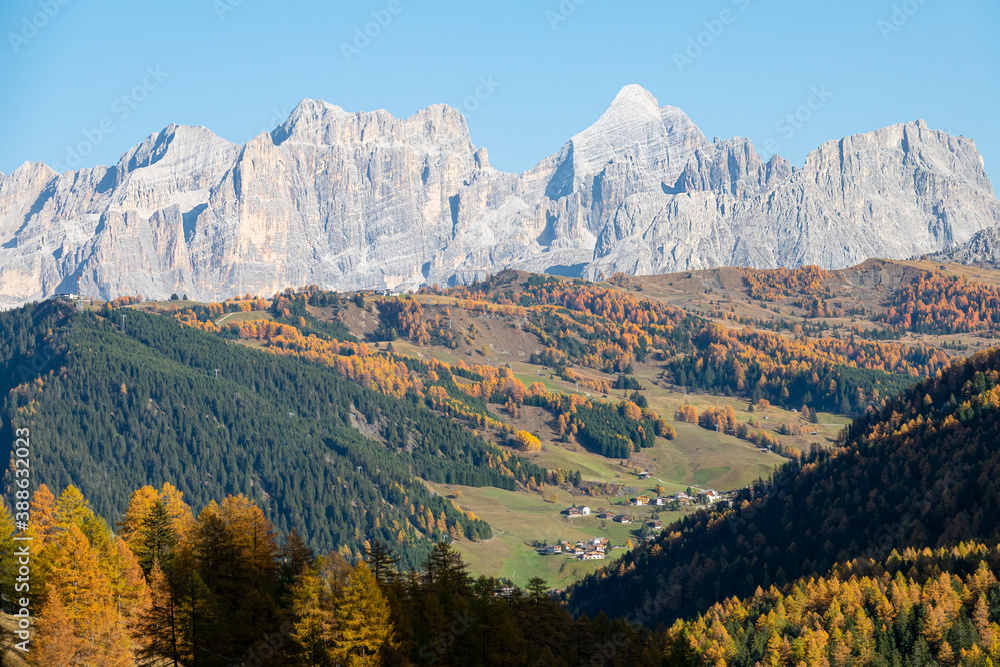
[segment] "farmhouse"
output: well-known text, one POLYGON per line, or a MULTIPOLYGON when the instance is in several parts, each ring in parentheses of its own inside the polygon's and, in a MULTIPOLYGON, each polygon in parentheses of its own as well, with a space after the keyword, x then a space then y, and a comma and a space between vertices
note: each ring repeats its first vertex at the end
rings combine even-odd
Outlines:
POLYGON ((656 519, 656 520, 647 521, 646 525, 652 530, 662 530, 663 526, 661 520, 656 519))
POLYGON ((620 515, 615 518, 615 521, 619 522, 623 524, 631 524, 633 521, 632 517, 625 515, 620 515))

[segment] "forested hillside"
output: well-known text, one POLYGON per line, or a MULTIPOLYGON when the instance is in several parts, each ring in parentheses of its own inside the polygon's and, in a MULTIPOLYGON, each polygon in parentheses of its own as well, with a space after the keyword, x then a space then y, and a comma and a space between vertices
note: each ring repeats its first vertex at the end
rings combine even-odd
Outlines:
MULTIPOLYGON (((575 619, 547 595, 545 581, 533 579, 522 589, 492 578, 471 576, 458 553, 440 542, 413 569, 401 571, 398 553, 378 541, 366 542, 363 553, 348 560, 335 552, 318 557, 293 530, 282 541, 259 507, 242 494, 213 500, 196 515, 176 487, 144 487, 132 493, 118 532, 112 532, 75 487, 67 487, 56 497, 42 484, 31 501, 32 527, 16 538, 30 538, 32 546, 31 607, 35 632, 26 659, 36 667, 167 665, 226 667, 233 665, 325 667, 336 665, 567 665, 592 664, 651 667, 661 664, 663 637, 620 621, 575 619)), ((10 513, 0 504, 0 603, 10 612, 15 594, 15 525, 10 513)), ((0 625, 0 661, 12 635, 8 628, 0 625)))
POLYGON ((733 595, 750 596, 758 586, 783 585, 801 576, 826 573, 835 563, 863 557, 884 558, 895 548, 949 546, 970 538, 996 544, 1000 534, 1000 353, 993 349, 960 362, 851 424, 841 445, 833 450, 817 450, 787 464, 772 477, 738 493, 732 508, 702 511, 668 527, 656 541, 631 552, 569 590, 570 607, 580 612, 623 614, 650 624, 705 611, 709 606, 733 595))
POLYGON ((1000 584, 1000 548, 974 543, 963 543, 948 549, 908 549, 890 556, 887 561, 855 560, 838 567, 828 575, 818 579, 798 580, 786 590, 759 588, 748 600, 728 599, 691 622, 677 622, 666 635, 665 663, 679 667, 726 664, 731 667, 776 666, 805 664, 838 667, 853 665, 956 665, 984 667, 1000 659, 1000 584))
POLYGON ((491 536, 489 525, 431 492, 417 479, 513 489, 518 482, 543 482, 545 472, 428 409, 415 398, 396 399, 362 387, 319 364, 255 351, 165 318, 129 310, 105 319, 90 313, 47 315, 26 329, 24 310, 0 315, 8 330, 19 332, 4 354, 37 355, 35 376, 12 389, 7 400, 7 424, 31 429, 34 481, 58 488, 76 484, 90 499, 95 510, 113 523, 122 515, 131 489, 147 484, 173 483, 196 508, 229 493, 243 493, 258 502, 283 534, 294 527, 318 550, 340 549, 346 554, 358 554, 366 538, 394 543, 407 564, 422 562, 434 541, 460 536, 473 540, 491 536), (52 339, 51 346, 41 347, 43 333, 52 339))
POLYGON ((531 276, 522 281, 515 272, 503 272, 483 283, 453 288, 444 294, 488 303, 469 302, 467 306, 527 320, 526 328, 538 336, 545 348, 532 362, 553 366, 562 374, 570 363, 609 373, 630 373, 635 364, 652 361, 662 361, 662 377, 676 386, 719 394, 745 396, 754 403, 762 398, 792 408, 806 407, 835 412, 863 411, 913 383, 917 377, 931 375, 949 363, 948 355, 927 346, 879 342, 849 333, 811 338, 803 335, 803 325, 796 325, 794 339, 760 329, 767 321, 730 317, 730 313, 720 312, 721 320, 747 326, 728 327, 623 289, 577 281, 570 283, 549 277, 531 276))

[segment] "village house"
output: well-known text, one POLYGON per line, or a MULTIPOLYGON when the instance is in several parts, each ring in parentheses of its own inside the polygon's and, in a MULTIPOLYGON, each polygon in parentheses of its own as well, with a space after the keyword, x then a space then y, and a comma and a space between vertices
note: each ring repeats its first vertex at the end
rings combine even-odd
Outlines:
POLYGON ((566 512, 569 517, 590 516, 590 508, 586 506, 574 506, 569 508, 566 512))
POLYGON ((655 520, 647 521, 646 525, 652 530, 660 530, 663 528, 662 521, 658 519, 655 520))
POLYGON ((715 502, 721 499, 722 495, 713 489, 710 489, 699 492, 699 496, 704 496, 707 503, 711 503, 715 502))
POLYGON ((665 497, 659 496, 661 497, 656 497, 653 501, 655 505, 660 506, 664 506, 668 503, 669 499, 665 497))
POLYGON ((648 479, 651 475, 652 474, 647 471, 641 471, 639 474, 639 479, 648 479))
POLYGON ((605 559, 605 554, 601 551, 593 550, 595 551, 589 551, 582 554, 581 559, 584 560, 588 560, 605 559))
POLYGON ((636 506, 644 506, 649 504, 649 496, 639 496, 630 500, 630 504, 636 506))
POLYGON ((615 515, 611 512, 605 511, 597 515, 598 518, 604 520, 612 520, 615 515))
POLYGON ((631 516, 625 515, 620 515, 615 518, 615 521, 619 522, 623 524, 631 524, 633 521, 631 516))
POLYGON ((562 550, 562 546, 558 544, 553 545, 549 545, 545 547, 545 551, 547 554, 554 555, 561 554, 562 550))

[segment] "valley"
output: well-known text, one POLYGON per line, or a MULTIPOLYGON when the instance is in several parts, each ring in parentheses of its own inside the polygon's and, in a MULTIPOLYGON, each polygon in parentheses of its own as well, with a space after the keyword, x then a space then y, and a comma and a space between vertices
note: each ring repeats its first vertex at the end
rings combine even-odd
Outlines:
MULTIPOLYGON (((665 367, 663 354, 629 355, 617 374, 607 360, 597 364, 581 352, 556 365, 541 363, 547 347, 534 324, 547 309, 541 305, 516 306, 534 289, 598 290, 655 312, 694 318, 735 332, 768 328, 787 340, 875 338, 877 354, 898 354, 917 346, 939 364, 989 345, 995 330, 935 335, 897 335, 882 322, 892 295, 925 272, 946 276, 960 275, 976 284, 995 286, 998 278, 987 270, 930 263, 875 261, 840 271, 754 272, 742 269, 721 269, 646 277, 615 276, 599 285, 516 272, 501 273, 477 289, 423 290, 413 295, 389 295, 373 292, 320 297, 312 292, 285 294, 304 334, 324 326, 341 329, 343 337, 363 341, 371 358, 393 358, 455 369, 506 369, 506 393, 492 395, 479 410, 491 420, 484 433, 503 445, 512 432, 525 431, 539 438, 538 450, 513 450, 525 460, 544 469, 578 472, 581 484, 549 483, 537 488, 496 489, 424 482, 432 492, 491 524, 493 537, 485 541, 456 539, 454 543, 476 573, 500 577, 522 586, 534 575, 561 589, 607 563, 538 554, 540 544, 607 536, 612 545, 631 548, 643 541, 643 520, 660 519, 666 526, 697 508, 631 507, 638 522, 631 525, 588 517, 568 518, 565 509, 578 504, 628 514, 628 499, 640 493, 669 495, 691 489, 738 490, 768 477, 786 460, 777 451, 801 452, 834 446, 852 415, 818 410, 812 415, 774 391, 768 394, 774 403, 713 391, 698 383, 682 387, 665 367), (625 459, 603 456, 574 437, 565 438, 557 413, 517 397, 530 393, 573 396, 618 406, 641 394, 646 409, 670 422, 675 438, 658 438, 625 459), (750 424, 773 440, 763 448, 736 435, 735 424, 717 429, 677 419, 684 405, 698 413, 730 410, 736 421, 750 424), (755 281, 786 286, 776 294, 763 294, 755 281), (629 378, 629 388, 614 388, 620 376, 629 378)), ((246 324, 297 320, 275 300, 242 300, 214 306, 179 301, 143 302, 129 307, 189 319, 200 308, 209 315, 196 316, 220 331, 232 330, 241 344, 265 350, 307 350, 308 344, 280 331, 244 334, 246 324)), ((454 374, 450 400, 461 402, 464 392, 481 396, 474 380, 454 374)), ((588 310, 561 310, 574 323, 595 321, 588 310)), ((407 374, 427 388, 428 377, 407 361, 407 374)), ((890 397, 893 385, 882 391, 882 401, 890 397)), ((587 344, 578 330, 569 337, 587 344)))
POLYGON ((886 0, 882 3, 610 3, 558 0, 545 3, 253 3, 240 0, 121 4, 10 0, 0 11, 7 28, 0 181, 0 667, 1000 667, 1000 205, 996 185, 1000 3, 886 0))
MULTIPOLYGON (((1000 281, 991 271, 919 262, 877 261, 841 271, 718 269, 650 277, 611 276, 599 283, 508 270, 465 286, 421 288, 417 293, 329 292, 313 286, 211 302, 176 299, 55 300, 0 315, 0 357, 9 371, 8 422, 32 430, 40 495, 56 488, 60 508, 85 504, 85 526, 125 526, 128 546, 148 566, 149 497, 173 506, 179 582, 209 581, 208 598, 216 610, 283 604, 311 579, 362 577, 371 563, 409 641, 430 641, 437 605, 475 605, 512 596, 496 609, 526 634, 524 599, 565 639, 611 641, 684 660, 723 654, 735 662, 817 650, 823 636, 781 643, 759 630, 741 629, 746 614, 781 604, 800 576, 833 572, 829 587, 839 586, 835 568, 862 554, 895 569, 892 548, 943 547, 965 538, 996 540, 989 489, 994 404, 1000 404, 994 349, 982 351, 998 333, 1000 281), (235 590, 208 565, 220 538, 243 546, 236 562, 258 563, 235 590), (730 595, 724 624, 745 643, 723 642, 702 617, 730 595), (256 539, 246 543, 247 520, 269 538, 261 558, 256 539), (318 575, 309 575, 307 554, 325 555, 318 575), (269 580, 264 603, 247 582, 269 580), (429 584, 446 571, 455 590, 429 584), (601 611, 617 617, 614 633, 601 623, 601 611), (954 510, 957 524, 948 528, 941 512, 954 510), (424 608, 410 620, 399 604, 424 608), (681 618, 670 630, 646 629, 681 618), (567 612, 583 615, 566 629, 567 612), (911 434, 932 445, 921 452, 911 434)), ((232 652, 249 639, 259 615, 246 626, 211 625, 212 650, 232 652)), ((60 518, 42 555, 44 562, 64 563, 75 523, 60 518)), ((897 651, 948 651, 936 633, 924 644, 910 640, 911 620, 895 624, 897 651)), ((112 577, 130 577, 96 535, 93 542, 112 577)), ((986 636, 949 639, 956 647, 992 650, 986 636)), ((183 590, 160 587, 157 600, 197 601, 183 590)), ((1000 601, 963 596, 956 604, 989 609, 1000 601)), ((828 650, 844 651, 848 643, 830 638, 828 650)), ((993 558, 978 545, 970 558, 993 558)))

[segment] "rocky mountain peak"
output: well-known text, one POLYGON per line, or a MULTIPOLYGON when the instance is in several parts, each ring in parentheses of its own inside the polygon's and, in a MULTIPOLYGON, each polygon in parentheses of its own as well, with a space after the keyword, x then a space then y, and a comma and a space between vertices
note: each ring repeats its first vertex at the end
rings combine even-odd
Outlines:
POLYGON ((43 162, 33 161, 27 161, 23 163, 9 175, 4 178, 12 182, 33 182, 41 180, 46 181, 54 177, 59 176, 57 172, 43 162))
POLYGON ((154 133, 122 155, 118 164, 119 170, 124 174, 143 168, 147 168, 164 161, 164 165, 182 165, 191 160, 197 160, 199 156, 204 156, 228 149, 234 149, 236 145, 223 139, 204 127, 170 124, 158 133, 154 133))
POLYGON ((615 117, 644 116, 654 117, 659 114, 659 104, 653 94, 638 84, 630 84, 625 86, 619 91, 606 112, 602 116, 601 120, 608 122, 615 117))
MULTIPOLYGON (((464 116, 448 105, 433 105, 403 119, 382 110, 352 113, 322 101, 304 99, 282 124, 238 147, 199 127, 169 125, 126 152, 116 166, 81 169, 60 175, 41 163, 27 163, 0 180, 0 305, 15 305, 71 287, 81 275, 84 294, 106 297, 139 293, 156 298, 182 292, 209 301, 241 293, 269 294, 289 286, 317 284, 330 289, 393 288, 471 280, 506 267, 592 277, 617 271, 648 274, 724 265, 844 267, 871 257, 902 258, 951 247, 1000 222, 1000 209, 973 141, 931 129, 921 120, 823 143, 798 170, 776 154, 765 163, 747 138, 710 141, 678 107, 662 106, 641 86, 625 86, 591 126, 571 137, 561 150, 520 175, 491 169, 486 149, 473 146, 464 116)), ((984 235, 975 250, 980 256, 992 253, 995 243, 984 235)))
POLYGON ((411 142, 431 144, 459 144, 471 146, 471 140, 464 116, 450 105, 440 104, 428 106, 407 119, 398 119, 384 109, 372 111, 346 112, 341 107, 320 101, 306 99, 299 103, 286 121, 270 133, 276 146, 288 141, 316 146, 371 146, 389 142, 411 142))
POLYGON ((608 110, 591 126, 571 138, 554 159, 556 167, 545 194, 554 200, 576 191, 587 197, 593 181, 616 157, 628 155, 633 165, 629 172, 634 185, 641 181, 646 189, 659 188, 662 181, 672 185, 695 150, 708 144, 703 135, 684 113, 674 107, 660 107, 655 97, 642 87, 634 84, 624 87, 616 96, 608 110))

